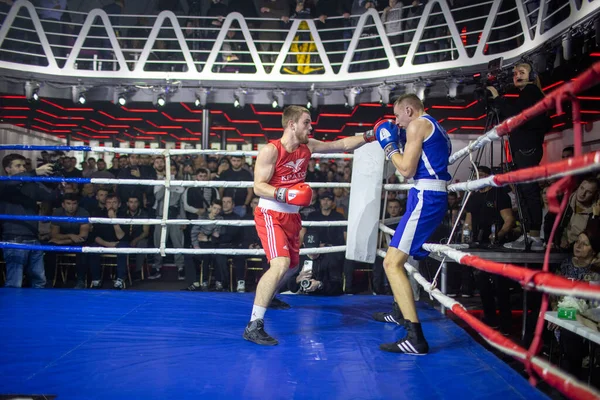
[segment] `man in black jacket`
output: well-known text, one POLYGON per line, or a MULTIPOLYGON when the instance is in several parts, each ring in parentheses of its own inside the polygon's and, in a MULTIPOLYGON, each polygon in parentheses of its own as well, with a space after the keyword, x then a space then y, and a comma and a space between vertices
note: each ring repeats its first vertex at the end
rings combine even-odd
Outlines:
MULTIPOLYGON (((53 202, 57 200, 60 192, 50 189, 39 182, 0 181, 0 214, 38 216, 37 202, 53 202)), ((44 269, 43 251, 37 250, 3 249, 4 258, 6 263, 6 287, 21 287, 24 268, 28 274, 33 288, 45 288, 46 280, 44 269)), ((38 238, 38 221, 15 220, 2 222, 2 241, 9 242, 36 245, 40 244, 38 238)), ((25 166, 26 158, 18 154, 9 154, 3 158, 2 165, 4 172, 9 176, 45 176, 53 174, 51 164, 42 165, 32 172, 26 172, 25 166)))

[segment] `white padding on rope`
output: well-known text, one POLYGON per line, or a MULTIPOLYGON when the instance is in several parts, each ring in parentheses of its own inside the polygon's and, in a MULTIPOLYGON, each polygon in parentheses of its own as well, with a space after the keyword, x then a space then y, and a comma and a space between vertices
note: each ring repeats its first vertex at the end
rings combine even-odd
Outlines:
POLYGON ((493 181, 494 175, 484 178, 463 182, 456 183, 454 184, 448 185, 448 191, 454 192, 463 191, 474 191, 479 190, 486 187, 497 187, 498 185, 493 181))
POLYGON ((469 253, 467 253, 456 250, 446 245, 426 243, 422 246, 424 250, 445 256, 446 256, 458 263, 462 263, 459 261, 465 256, 472 255, 469 253))
MULTIPOLYGON (((257 249, 213 248, 215 249, 205 248, 200 249, 182 248, 178 249, 174 248, 167 248, 163 250, 167 254, 200 255, 206 254, 219 255, 231 255, 264 256, 265 252, 261 249, 257 249)), ((128 248, 82 247, 82 253, 101 254, 161 254, 161 248, 128 248)), ((346 251, 346 246, 329 246, 331 247, 307 248, 300 249, 300 255, 313 254, 323 254, 341 252, 346 251)))
POLYGON ((385 184, 384 186, 383 184, 383 189, 388 191, 392 191, 409 190, 415 186, 414 184, 385 184))
POLYGON ((365 145, 355 151, 354 164, 352 171, 351 187, 349 204, 346 258, 355 261, 370 263, 375 262, 379 221, 384 163, 384 153, 378 143, 374 142, 365 145))
POLYGON ((485 134, 479 137, 471 143, 466 147, 459 150, 452 154, 449 158, 449 165, 454 163, 468 154, 480 148, 493 141, 500 139, 496 131, 495 127, 485 134))

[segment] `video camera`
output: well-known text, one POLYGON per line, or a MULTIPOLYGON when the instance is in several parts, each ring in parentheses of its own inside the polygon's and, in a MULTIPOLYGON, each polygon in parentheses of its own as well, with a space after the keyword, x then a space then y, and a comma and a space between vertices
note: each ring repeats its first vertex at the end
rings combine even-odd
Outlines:
POLYGON ((506 92, 506 88, 512 83, 512 71, 502 69, 503 57, 498 58, 493 60, 488 63, 487 72, 482 80, 483 74, 479 74, 476 78, 476 88, 474 91, 475 100, 483 103, 487 107, 492 104, 494 100, 491 92, 486 88, 489 86, 495 87, 500 95, 506 92))

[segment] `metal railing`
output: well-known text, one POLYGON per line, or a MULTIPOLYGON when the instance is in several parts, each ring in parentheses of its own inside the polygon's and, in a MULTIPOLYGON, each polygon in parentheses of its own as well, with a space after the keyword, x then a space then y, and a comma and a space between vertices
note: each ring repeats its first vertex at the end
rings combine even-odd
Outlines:
POLYGON ((0 65, 4 75, 21 76, 27 64, 27 73, 49 74, 55 77, 119 79, 138 82, 146 80, 201 80, 205 82, 232 82, 237 85, 267 82, 349 84, 360 81, 381 80, 382 76, 421 76, 451 69, 482 65, 501 55, 508 59, 513 59, 533 50, 566 31, 572 26, 586 21, 600 9, 600 1, 578 0, 518 0, 514 3, 500 0, 474 1, 467 6, 451 8, 445 0, 431 1, 420 7, 404 7, 401 19, 388 20, 371 8, 361 15, 330 17, 325 22, 309 19, 292 19, 287 22, 270 19, 245 19, 238 13, 232 13, 223 18, 221 27, 213 27, 211 17, 178 16, 168 10, 156 15, 108 15, 99 8, 87 13, 64 11, 71 23, 38 17, 46 9, 36 8, 27 0, 17 0, 8 13, 0 13, 0 65), (279 24, 278 29, 265 29, 264 24, 279 24))

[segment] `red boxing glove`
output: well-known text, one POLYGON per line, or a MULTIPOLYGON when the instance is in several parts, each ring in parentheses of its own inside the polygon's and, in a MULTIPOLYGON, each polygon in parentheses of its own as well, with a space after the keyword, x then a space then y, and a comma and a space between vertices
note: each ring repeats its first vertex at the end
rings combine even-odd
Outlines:
POLYGON ((312 197, 313 192, 311 188, 308 184, 304 183, 299 183, 289 188, 277 188, 275 191, 275 199, 279 202, 286 203, 299 206, 306 206, 310 205, 312 197))
POLYGON ((363 133, 363 138, 366 143, 370 143, 371 142, 376 141, 375 130, 369 130, 363 133))

